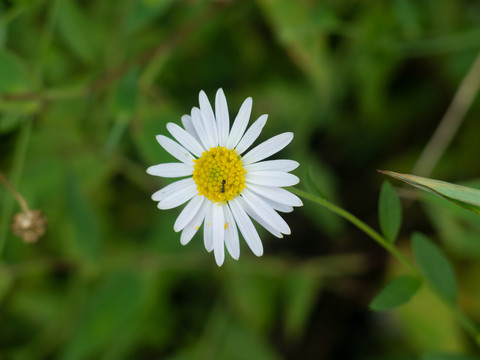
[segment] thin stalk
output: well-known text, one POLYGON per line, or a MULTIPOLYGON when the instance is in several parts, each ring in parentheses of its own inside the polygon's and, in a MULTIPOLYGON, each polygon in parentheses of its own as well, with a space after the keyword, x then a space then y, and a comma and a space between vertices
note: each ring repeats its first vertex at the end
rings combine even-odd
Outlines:
POLYGON ((480 88, 480 52, 473 63, 468 73, 462 81, 460 86, 450 104, 445 114, 431 138, 413 168, 412 173, 416 174, 420 176, 429 177, 448 146, 457 132, 464 119, 467 112, 470 108, 480 88))
POLYGON ((16 199, 19 205, 24 213, 29 213, 30 211, 26 202, 22 195, 17 191, 4 175, 0 170, 0 181, 4 184, 7 189, 16 199))
POLYGON ((322 198, 318 197, 300 189, 290 188, 290 191, 325 208, 342 217, 354 225, 369 236, 392 255, 406 267, 409 271, 418 276, 418 272, 411 262, 396 248, 376 231, 352 214, 322 198))
MULTIPOLYGON (((23 169, 28 146, 29 145, 32 126, 32 119, 27 119, 22 126, 14 155, 12 175, 10 178, 13 185, 16 185, 20 178, 23 169)), ((13 203, 8 197, 2 206, 2 216, 0 219, 0 258, 3 251, 6 241, 8 230, 10 217, 13 210, 13 203)))
MULTIPOLYGON (((349 212, 331 203, 324 199, 309 193, 305 191, 294 188, 289 188, 290 191, 325 208, 342 217, 354 225, 368 235, 391 254, 395 257, 407 268, 418 277, 425 280, 423 276, 419 273, 413 264, 396 248, 377 232, 369 226, 349 212)), ((480 347, 480 333, 475 323, 464 314, 461 311, 458 307, 447 304, 456 318, 458 322, 463 328, 474 340, 480 347)))

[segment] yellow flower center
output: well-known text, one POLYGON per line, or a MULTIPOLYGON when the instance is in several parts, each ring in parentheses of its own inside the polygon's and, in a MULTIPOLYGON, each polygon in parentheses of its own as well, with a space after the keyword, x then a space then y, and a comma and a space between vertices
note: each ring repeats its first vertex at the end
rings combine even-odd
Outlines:
POLYGON ((245 187, 245 175, 246 171, 243 167, 240 157, 233 148, 231 151, 224 147, 218 146, 212 148, 208 151, 203 152, 201 157, 196 160, 194 165, 193 178, 196 184, 199 195, 203 195, 214 202, 225 203, 239 195, 245 187))

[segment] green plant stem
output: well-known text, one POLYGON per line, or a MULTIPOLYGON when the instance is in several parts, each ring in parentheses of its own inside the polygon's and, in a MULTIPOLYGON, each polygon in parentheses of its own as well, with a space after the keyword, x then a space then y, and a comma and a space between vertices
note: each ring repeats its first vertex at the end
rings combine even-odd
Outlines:
POLYGON ((22 210, 26 214, 30 212, 30 211, 26 202, 22 195, 15 189, 1 171, 0 172, 0 180, 5 186, 10 193, 14 196, 22 210))
MULTIPOLYGON (((397 258, 400 262, 419 278, 425 280, 412 263, 396 248, 377 232, 369 226, 349 212, 329 202, 325 199, 311 194, 305 191, 295 188, 289 188, 290 191, 303 198, 311 201, 325 208, 342 217, 357 227, 369 236, 392 255, 397 258)), ((473 321, 466 316, 457 306, 450 304, 445 304, 449 307, 459 323, 464 329, 474 340, 480 347, 480 334, 479 330, 473 321)))
MULTIPOLYGON (((30 139, 32 124, 32 119, 27 119, 22 126, 19 136, 14 156, 12 173, 11 182, 16 188, 23 169, 27 150, 30 139)), ((2 209, 2 218, 0 218, 0 258, 3 251, 6 241, 8 231, 8 227, 10 220, 10 216, 12 212, 14 203, 12 198, 7 198, 4 202, 2 209)))
POLYGON ((324 207, 342 217, 357 227, 369 236, 398 260, 410 271, 418 277, 418 271, 413 265, 403 254, 376 231, 352 214, 322 198, 318 197, 300 189, 291 188, 290 191, 306 199, 314 202, 319 205, 324 207))

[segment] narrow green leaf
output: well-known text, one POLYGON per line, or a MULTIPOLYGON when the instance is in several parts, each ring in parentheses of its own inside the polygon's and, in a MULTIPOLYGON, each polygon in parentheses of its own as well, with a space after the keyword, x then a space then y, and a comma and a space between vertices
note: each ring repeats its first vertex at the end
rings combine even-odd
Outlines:
POLYGON ((12 93, 25 91, 30 88, 30 84, 29 77, 27 73, 26 69, 19 58, 11 53, 4 50, 0 50, 0 93, 12 93))
POLYGON ((421 282, 418 278, 411 276, 403 276, 395 279, 385 286, 379 294, 374 298, 370 304, 370 309, 377 311, 382 311, 389 310, 404 304, 410 300, 420 287, 421 282))
POLYGON ((134 3, 134 8, 129 14, 128 20, 126 20, 126 29, 128 33, 134 33, 140 29, 144 28, 153 22, 157 19, 163 14, 174 4, 174 0, 163 0, 161 1, 139 1, 134 3))
POLYGON ((88 63, 92 63, 98 55, 99 49, 98 43, 99 35, 98 29, 95 22, 79 7, 77 2, 70 0, 65 0, 61 1, 60 14, 58 18, 58 23, 60 34, 66 43, 79 58, 88 63))
POLYGON ((412 239, 414 256, 422 272, 427 280, 442 299, 447 303, 452 305, 456 302, 457 294, 457 290, 455 276, 452 265, 446 256, 424 235, 419 233, 415 233, 412 239))
POLYGON ((123 77, 120 81, 114 94, 112 109, 116 120, 111 129, 107 138, 103 151, 103 155, 108 155, 116 146, 120 141, 133 117, 137 107, 137 92, 138 87, 137 76, 137 69, 133 68, 126 74, 123 77))
POLYGON ((450 201, 475 213, 480 215, 480 190, 468 187, 458 185, 442 181, 406 174, 402 174, 390 171, 379 171, 382 173, 403 181, 422 190, 431 192, 450 201))
POLYGON ((125 121, 133 115, 136 109, 137 103, 138 84, 137 77, 137 68, 133 68, 125 74, 119 82, 114 95, 113 110, 117 120, 125 121))
POLYGON ((395 241, 401 226, 402 216, 402 210, 399 198, 392 186, 389 182, 385 181, 382 186, 379 201, 379 221, 382 232, 387 240, 391 243, 395 241))

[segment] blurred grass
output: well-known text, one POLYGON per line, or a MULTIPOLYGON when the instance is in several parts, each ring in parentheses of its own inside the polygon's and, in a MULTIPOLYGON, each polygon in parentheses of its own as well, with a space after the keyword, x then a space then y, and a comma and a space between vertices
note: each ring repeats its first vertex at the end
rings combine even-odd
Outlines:
MULTIPOLYGON (((292 228, 292 236, 277 240, 262 232, 266 256, 257 260, 243 243, 240 262, 230 260, 219 270, 198 236, 186 247, 182 247, 172 225, 179 210, 159 211, 149 195, 168 182, 145 175, 145 167, 171 159, 155 142, 155 134, 166 133, 165 123, 176 122, 196 104, 199 90, 204 89, 212 100, 216 88, 223 87, 233 116, 246 96, 254 97, 252 118, 268 112, 269 120, 260 141, 283 131, 294 131, 294 142, 279 155, 298 160, 302 165, 296 172, 302 178, 309 166, 327 197, 378 228, 376 206, 382 179, 376 168, 410 171, 480 49, 480 1, 427 0, 394 0, 389 2, 252 0, 182 1, 152 0, 127 1, 24 0, 0 2, 0 170, 6 173, 33 208, 42 208, 49 220, 48 233, 36 245, 26 245, 6 230, 13 211, 19 210, 3 187, 0 191, 0 236, 6 234, 5 248, 0 255, 0 358, 10 359, 170 359, 412 359, 424 353, 455 352, 479 356, 479 352, 427 293, 392 314, 371 314, 367 306, 386 277, 396 270, 396 264, 366 237, 334 216, 309 205, 285 216, 292 228), (21 143, 30 126, 32 131, 26 144, 21 143)), ((420 230, 439 240, 455 264, 460 290, 460 306, 479 323, 479 220, 457 208, 446 211, 445 203, 428 198, 407 208, 399 241, 404 247, 411 230, 420 230)), ((453 181, 480 178, 479 102, 477 98, 433 176, 453 181)))

